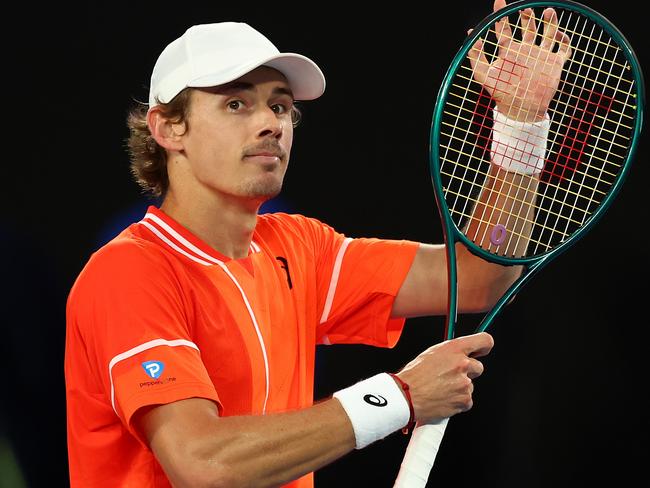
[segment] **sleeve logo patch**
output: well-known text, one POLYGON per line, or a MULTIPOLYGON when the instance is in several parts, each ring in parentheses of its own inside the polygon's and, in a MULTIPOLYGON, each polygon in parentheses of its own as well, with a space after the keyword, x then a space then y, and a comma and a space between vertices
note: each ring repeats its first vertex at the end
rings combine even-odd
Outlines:
POLYGON ((162 373, 164 368, 164 363, 160 361, 150 361, 142 362, 142 366, 148 376, 154 379, 158 379, 162 373))

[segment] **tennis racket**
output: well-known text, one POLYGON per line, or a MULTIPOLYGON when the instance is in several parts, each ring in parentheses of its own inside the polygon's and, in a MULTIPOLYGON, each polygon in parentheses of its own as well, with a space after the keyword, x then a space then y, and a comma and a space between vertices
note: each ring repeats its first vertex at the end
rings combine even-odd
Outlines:
MULTIPOLYGON (((483 318, 476 331, 485 331, 499 312, 532 277, 593 227, 613 201, 630 169, 641 131, 644 99, 643 77, 637 58, 626 39, 613 24, 594 10, 573 1, 520 1, 510 5, 495 2, 496 11, 484 19, 470 34, 453 60, 438 94, 430 137, 430 168, 435 195, 444 230, 448 267, 448 307, 445 331, 446 339, 454 338, 457 316, 457 288, 456 247, 462 245, 481 259, 507 266, 520 265, 524 271, 483 318), (521 97, 520 110, 535 110, 524 102, 545 89, 551 91, 547 109, 549 125, 538 176, 529 176, 497 167, 491 160, 498 157, 499 144, 494 145, 495 105, 510 96, 521 97), (558 83, 549 83, 555 69, 561 69, 558 83), (526 76, 526 70, 536 70, 538 75, 535 79, 526 76)), ((394 486, 398 488, 425 487, 449 419, 436 423, 415 426, 394 486)), ((533 159, 526 151, 529 136, 521 134, 508 154, 525 166, 533 159)))

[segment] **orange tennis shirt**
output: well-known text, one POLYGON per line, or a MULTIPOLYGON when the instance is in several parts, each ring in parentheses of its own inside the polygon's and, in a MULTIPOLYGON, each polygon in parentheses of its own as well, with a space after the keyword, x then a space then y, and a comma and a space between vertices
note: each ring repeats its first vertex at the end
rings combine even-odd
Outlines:
MULTIPOLYGON (((259 215, 248 256, 234 261, 218 253, 153 205, 143 218, 93 254, 73 285, 68 298, 65 367, 67 401, 69 469, 72 487, 169 487, 169 482, 151 451, 136 437, 130 420, 139 408, 198 396, 216 402, 220 416, 274 413, 312 406, 316 344, 361 343, 384 347, 395 346, 405 320, 389 318, 393 301, 410 267, 417 248, 417 242, 348 238, 315 219, 281 213, 259 215)), ((294 488, 313 487, 313 473, 286 485, 294 488)))

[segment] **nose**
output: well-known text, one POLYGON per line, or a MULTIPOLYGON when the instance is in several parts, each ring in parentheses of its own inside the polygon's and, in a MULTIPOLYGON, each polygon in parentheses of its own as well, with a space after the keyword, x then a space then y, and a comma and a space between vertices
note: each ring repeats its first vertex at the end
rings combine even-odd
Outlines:
POLYGON ((276 138, 280 138, 283 132, 284 123, 282 119, 275 113, 271 107, 266 106, 261 109, 258 114, 259 125, 258 134, 259 137, 267 137, 271 136, 276 138))

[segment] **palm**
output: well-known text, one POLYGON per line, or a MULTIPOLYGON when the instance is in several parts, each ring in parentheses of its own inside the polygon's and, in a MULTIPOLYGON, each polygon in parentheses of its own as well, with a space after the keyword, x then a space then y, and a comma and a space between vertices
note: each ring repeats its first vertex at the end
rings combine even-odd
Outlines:
POLYGON ((499 47, 499 57, 488 67, 483 85, 500 107, 510 107, 511 112, 526 114, 532 114, 545 113, 558 87, 564 61, 562 57, 537 46, 512 41, 507 47, 499 47))
POLYGON ((498 43, 498 55, 490 64, 484 54, 482 41, 478 41, 470 51, 469 56, 475 78, 489 93, 504 114, 516 120, 532 121, 543 117, 558 88, 564 63, 570 56, 570 40, 566 34, 557 29, 557 18, 553 9, 547 9, 543 15, 544 28, 541 42, 536 44, 537 30, 532 8, 520 12, 522 35, 521 42, 513 38, 508 19, 504 17, 494 25, 498 43), (553 47, 556 42, 560 44, 557 52, 553 52, 553 47))

